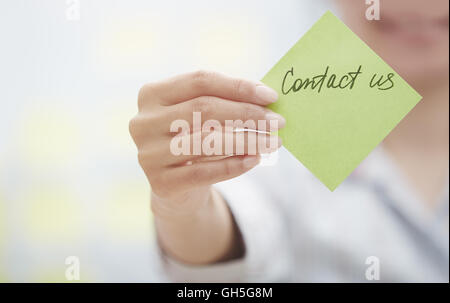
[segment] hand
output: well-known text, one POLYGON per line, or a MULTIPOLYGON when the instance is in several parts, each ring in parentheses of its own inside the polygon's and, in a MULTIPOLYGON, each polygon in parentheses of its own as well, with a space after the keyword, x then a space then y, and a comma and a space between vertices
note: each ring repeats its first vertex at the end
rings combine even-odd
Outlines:
MULTIPOLYGON (((259 160, 258 153, 274 151, 282 144, 278 137, 262 133, 257 135, 256 140, 267 139, 272 144, 268 150, 266 144, 251 148, 255 140, 255 133, 239 136, 234 131, 213 129, 211 134, 218 135, 225 142, 230 138, 234 144, 231 153, 223 143, 220 155, 209 155, 202 150, 199 154, 190 153, 175 155, 170 147, 176 135, 187 140, 191 147, 198 130, 192 126, 194 112, 200 112, 204 121, 215 119, 219 125, 226 124, 225 120, 241 120, 245 122, 253 122, 253 127, 246 126, 253 129, 273 131, 284 126, 285 122, 283 118, 264 107, 277 100, 277 93, 263 84, 229 77, 217 73, 200 71, 175 77, 164 81, 148 84, 141 88, 138 99, 139 112, 130 122, 130 132, 138 148, 138 159, 152 187, 152 208, 160 245, 166 253, 184 262, 202 264, 242 257, 244 249, 240 234, 226 203, 220 195, 212 189, 212 184, 241 175, 258 164, 259 160), (177 134, 170 132, 172 122, 181 119, 187 121, 190 126, 187 133, 177 134), (278 126, 270 127, 273 121, 277 122, 278 126)), ((202 131, 200 138, 211 135, 202 131)))
MULTIPOLYGON (((171 142, 176 134, 169 131, 172 122, 179 119, 187 121, 191 127, 190 132, 186 135, 192 148, 195 130, 192 129, 193 117, 193 112, 201 112, 202 121, 213 119, 225 126, 225 120, 238 120, 254 122, 254 129, 263 126, 265 131, 271 130, 269 121, 278 121, 278 128, 284 126, 285 120, 280 116, 263 107, 277 100, 277 93, 263 84, 229 77, 213 72, 198 71, 193 73, 182 75, 160 82, 148 84, 142 87, 139 93, 138 102, 139 112, 130 122, 130 132, 138 148, 138 155, 139 161, 151 185, 153 193, 161 198, 171 198, 183 195, 198 188, 206 190, 209 185, 241 175, 258 164, 260 147, 256 146, 254 155, 248 155, 251 150, 251 139, 247 133, 233 146, 233 155, 226 154, 224 143, 221 157, 206 155, 203 151, 198 155, 175 155, 170 151, 171 142), (239 148, 244 151, 244 155, 236 155, 239 148), (267 125, 263 123, 258 125, 258 121, 266 121, 267 125)), ((270 144, 277 149, 282 145, 279 137, 260 133, 252 135, 258 140, 264 139, 275 144, 270 144)), ((236 133, 224 131, 216 135, 222 135, 223 141, 230 137, 236 140, 236 133)), ((202 139, 210 133, 202 133, 202 139)), ((274 148, 265 151, 274 152, 274 148)))

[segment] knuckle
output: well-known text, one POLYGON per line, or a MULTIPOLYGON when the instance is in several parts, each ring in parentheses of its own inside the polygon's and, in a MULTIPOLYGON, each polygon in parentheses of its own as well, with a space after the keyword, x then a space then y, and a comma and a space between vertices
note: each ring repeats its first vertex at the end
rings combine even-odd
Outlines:
POLYGON ((236 79, 234 82, 234 86, 235 88, 234 93, 235 91, 235 96, 239 96, 241 95, 241 91, 243 88, 243 80, 241 79, 236 79))
POLYGON ((129 121, 129 132, 131 136, 137 145, 149 134, 149 132, 145 130, 148 129, 148 125, 151 125, 153 118, 149 115, 143 116, 145 115, 139 114, 135 116, 129 121))
POLYGON ((194 80, 196 79, 201 80, 209 77, 213 72, 207 70, 201 69, 192 73, 192 76, 194 80))
POLYGON ((214 72, 203 70, 199 70, 193 73, 192 74, 192 78, 194 87, 198 89, 203 89, 207 88, 210 83, 211 80, 214 76, 214 72))
POLYGON ((149 90, 149 84, 145 84, 139 89, 138 96, 138 107, 141 108, 145 100, 149 90))
POLYGON ((139 165, 145 170, 147 168, 148 164, 148 154, 143 152, 140 149, 137 156, 139 165))
POLYGON ((150 184, 152 192, 161 197, 165 197, 170 194, 170 190, 169 186, 171 184, 165 175, 164 170, 160 169, 158 158, 153 155, 152 151, 144 150, 146 151, 140 150, 138 152, 138 160, 139 164, 142 168, 150 184))
POLYGON ((252 87, 248 85, 248 82, 242 79, 237 79, 235 80, 234 81, 234 97, 236 98, 240 98, 250 96, 252 92, 252 87))
POLYGON ((146 104, 152 100, 154 95, 155 95, 155 88, 156 84, 152 83, 147 83, 141 87, 138 93, 138 109, 141 110, 146 104))
POLYGON ((155 172, 153 171, 158 171, 160 167, 161 167, 159 158, 158 153, 153 150, 154 149, 144 147, 140 147, 139 149, 138 147, 138 156, 137 154, 138 162, 139 164, 146 173, 155 172))
POLYGON ((134 138, 135 133, 136 135, 137 129, 137 121, 136 116, 132 118, 129 122, 129 131, 130 135, 134 138))

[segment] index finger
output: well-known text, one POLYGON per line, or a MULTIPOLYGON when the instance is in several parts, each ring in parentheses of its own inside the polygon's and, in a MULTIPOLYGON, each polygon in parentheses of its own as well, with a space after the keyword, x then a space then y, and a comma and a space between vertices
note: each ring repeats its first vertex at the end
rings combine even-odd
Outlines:
POLYGON ((196 72, 180 75, 163 81, 151 86, 152 91, 161 99, 162 104, 169 105, 175 104, 202 96, 214 96, 224 98, 231 100, 252 103, 265 106, 278 100, 278 95, 276 91, 262 83, 243 79, 235 78, 214 72, 204 71, 198 71, 196 72))

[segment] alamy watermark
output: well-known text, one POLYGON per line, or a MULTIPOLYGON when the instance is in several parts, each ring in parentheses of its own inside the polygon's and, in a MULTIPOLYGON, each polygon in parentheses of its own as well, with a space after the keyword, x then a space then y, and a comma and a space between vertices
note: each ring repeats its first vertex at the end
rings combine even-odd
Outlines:
POLYGON ((80 261, 78 257, 76 256, 68 256, 65 260, 65 265, 67 265, 65 272, 65 276, 66 280, 71 281, 76 281, 80 280, 80 261))
POLYGON ((380 20, 380 0, 365 0, 366 5, 369 5, 369 7, 367 8, 365 13, 366 19, 370 21, 375 20, 380 20))
POLYGON ((278 147, 278 137, 268 133, 278 130, 278 120, 248 120, 244 121, 240 120, 225 120, 224 126, 219 120, 208 120, 202 123, 201 112, 193 112, 192 127, 188 121, 181 119, 176 120, 171 123, 170 128, 170 133, 178 133, 171 139, 170 146, 170 151, 174 156, 187 155, 221 156, 266 154, 276 151, 278 147))
POLYGON ((80 0, 66 0, 66 8, 65 12, 66 20, 71 21, 79 21, 80 19, 80 0))
POLYGON ((374 256, 370 256, 366 258, 365 264, 368 265, 365 272, 365 276, 366 280, 371 281, 379 281, 380 279, 380 261, 378 257, 374 256))

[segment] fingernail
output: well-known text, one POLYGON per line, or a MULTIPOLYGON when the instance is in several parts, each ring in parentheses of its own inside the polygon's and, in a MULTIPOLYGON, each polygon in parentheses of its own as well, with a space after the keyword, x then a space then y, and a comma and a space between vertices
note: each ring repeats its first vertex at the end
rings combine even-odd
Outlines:
POLYGON ((286 121, 282 116, 278 114, 273 112, 270 112, 265 115, 266 122, 269 123, 269 131, 275 131, 284 127, 286 123, 286 121))
POLYGON ((243 160, 243 164, 245 168, 250 168, 256 166, 259 162, 260 161, 258 156, 253 156, 249 155, 251 156, 246 156, 243 160))
POLYGON ((267 104, 277 101, 278 97, 278 93, 274 90, 264 85, 260 85, 256 86, 256 96, 262 101, 267 104))

